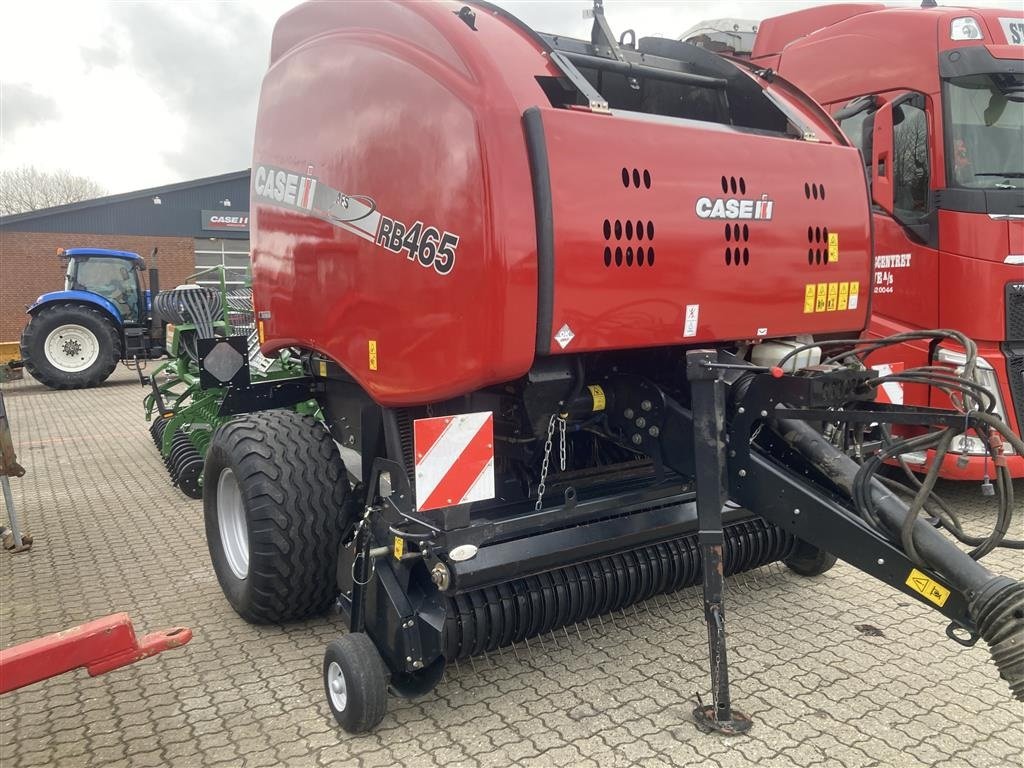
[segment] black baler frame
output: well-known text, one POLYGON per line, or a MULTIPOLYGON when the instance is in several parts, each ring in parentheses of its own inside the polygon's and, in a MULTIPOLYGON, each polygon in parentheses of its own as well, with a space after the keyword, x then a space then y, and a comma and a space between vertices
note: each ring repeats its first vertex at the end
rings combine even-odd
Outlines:
MULTIPOLYGON (((863 521, 828 488, 828 472, 790 445, 773 445, 786 464, 754 445, 752 437, 769 421, 783 424, 834 421, 838 414, 829 407, 860 400, 863 407, 842 410, 842 421, 854 423, 909 423, 964 427, 964 414, 936 409, 913 410, 874 405, 872 388, 863 385, 871 375, 837 371, 798 376, 752 368, 722 350, 688 351, 686 362, 694 416, 653 383, 640 377, 618 375, 602 380, 609 399, 609 426, 624 443, 654 459, 653 477, 627 477, 592 490, 593 498, 568 497, 565 503, 538 510, 529 505, 488 506, 432 521, 414 511, 412 489, 399 445, 390 445, 388 453, 400 460, 377 458, 367 478, 365 515, 339 556, 339 607, 349 615, 351 631, 366 631, 374 640, 392 674, 393 688, 406 695, 420 695, 434 686, 444 670, 444 591, 454 595, 697 530, 702 561, 704 598, 713 693, 711 707, 698 706, 694 713, 700 727, 733 735, 749 728, 751 719, 732 709, 727 665, 724 601, 724 526, 754 514, 724 506, 729 497, 795 538, 833 554, 948 617, 952 628, 967 630, 971 645, 979 636, 977 596, 1006 590, 1011 580, 995 577, 920 520, 914 538, 943 541, 943 546, 926 546, 944 562, 942 573, 910 559, 901 548, 863 521), (908 585, 908 576, 914 569, 949 592, 940 604, 908 585), (414 580, 413 570, 422 566, 439 589, 423 589, 423 572, 414 580), (469 559, 451 558, 454 548, 472 546, 469 559), (637 431, 633 415, 644 413, 644 428, 637 431), (733 401, 727 404, 726 378, 730 378, 733 401), (737 387, 740 369, 748 381, 737 387), (823 482, 808 479, 818 473, 823 482)), ((389 411, 384 411, 384 433, 388 436, 389 411)), ((834 457, 822 455, 826 467, 834 457)))

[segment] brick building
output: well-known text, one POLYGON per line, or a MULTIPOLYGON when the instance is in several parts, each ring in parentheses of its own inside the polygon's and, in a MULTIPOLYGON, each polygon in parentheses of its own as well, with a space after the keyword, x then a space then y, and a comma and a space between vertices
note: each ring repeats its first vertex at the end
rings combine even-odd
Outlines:
POLYGON ((55 255, 58 248, 97 247, 137 252, 148 260, 153 248, 157 247, 161 287, 166 288, 185 282, 187 277, 205 268, 221 264, 231 269, 232 282, 241 284, 247 277, 249 244, 248 237, 249 171, 246 170, 0 218, 0 342, 17 341, 27 320, 24 308, 44 292, 63 289, 64 262, 55 255))

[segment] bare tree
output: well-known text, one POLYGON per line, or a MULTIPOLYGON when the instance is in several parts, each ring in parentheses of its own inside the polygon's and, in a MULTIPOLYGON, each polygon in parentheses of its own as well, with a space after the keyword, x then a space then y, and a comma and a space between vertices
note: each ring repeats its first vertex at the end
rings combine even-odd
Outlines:
POLYGON ((24 166, 18 168, 0 171, 0 215, 7 215, 42 209, 90 199, 104 195, 106 191, 99 183, 87 177, 75 175, 65 170, 51 172, 40 170, 32 166, 24 166))

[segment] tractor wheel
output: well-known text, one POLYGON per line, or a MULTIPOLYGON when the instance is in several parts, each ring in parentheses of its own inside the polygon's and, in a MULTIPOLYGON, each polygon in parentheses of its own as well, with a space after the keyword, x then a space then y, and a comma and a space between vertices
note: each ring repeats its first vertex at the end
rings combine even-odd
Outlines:
POLYGON ((295 620, 322 613, 333 604, 337 592, 336 569, 341 539, 348 525, 347 512, 348 477, 336 446, 326 429, 312 417, 290 411, 274 410, 235 418, 217 429, 208 447, 203 474, 204 517, 212 563, 225 596, 239 615, 252 623, 272 623, 295 620))
POLYGON ((384 718, 387 701, 387 675, 385 666, 380 654, 369 636, 362 632, 344 635, 330 642, 325 652, 323 667, 323 678, 328 704, 336 720, 346 732, 355 734, 368 732, 384 718))
POLYGON ((796 574, 809 577, 822 575, 833 567, 837 561, 837 557, 808 543, 798 539, 791 555, 783 559, 783 563, 796 574))
POLYGON ((26 368, 32 376, 48 387, 55 389, 71 389, 97 386, 106 380, 115 368, 122 354, 120 335, 112 322, 99 310, 81 304, 57 304, 42 308, 32 318, 21 335, 20 350, 26 368))

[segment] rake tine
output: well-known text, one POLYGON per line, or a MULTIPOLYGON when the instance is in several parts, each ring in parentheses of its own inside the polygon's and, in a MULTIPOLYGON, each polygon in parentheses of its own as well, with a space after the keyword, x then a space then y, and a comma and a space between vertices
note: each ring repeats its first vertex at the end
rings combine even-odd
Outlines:
POLYGON ((563 625, 562 629, 565 636, 569 645, 571 645, 571 639, 568 634, 566 625, 563 625))
POLYGON ((517 662, 521 663, 521 660, 519 656, 517 648, 514 641, 513 640, 512 645, 513 651, 516 658, 517 662))
POLYGON ((469 659, 471 663, 471 665, 473 669, 474 674, 476 674, 477 670, 475 665, 475 661, 473 656, 470 656, 469 659))
POLYGON ((580 632, 579 626, 577 622, 574 622, 574 627, 577 635, 581 643, 584 641, 580 632))

